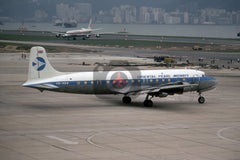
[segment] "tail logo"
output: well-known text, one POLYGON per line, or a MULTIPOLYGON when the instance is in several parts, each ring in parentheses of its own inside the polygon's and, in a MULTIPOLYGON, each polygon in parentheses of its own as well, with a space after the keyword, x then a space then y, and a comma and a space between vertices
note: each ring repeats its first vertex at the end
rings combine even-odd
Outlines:
POLYGON ((37 57, 32 63, 33 68, 37 71, 41 71, 45 68, 46 64, 45 60, 41 57, 37 57))

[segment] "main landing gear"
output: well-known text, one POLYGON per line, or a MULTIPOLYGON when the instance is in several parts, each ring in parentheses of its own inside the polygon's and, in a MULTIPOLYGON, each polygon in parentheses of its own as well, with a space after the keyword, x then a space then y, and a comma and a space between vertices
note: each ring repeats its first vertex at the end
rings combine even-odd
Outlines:
MULTIPOLYGON (((143 104, 144 104, 145 107, 152 107, 153 105, 153 103, 151 99, 153 98, 152 96, 150 100, 149 97, 149 95, 147 95, 145 99, 143 104)), ((130 97, 126 95, 122 98, 122 102, 125 104, 130 104, 131 102, 131 97, 130 97)))
POLYGON ((152 96, 149 100, 149 95, 147 93, 146 99, 145 97, 144 103, 143 103, 145 107, 152 107, 153 105, 153 103, 151 99, 154 97, 152 96))
POLYGON ((125 96, 122 98, 122 102, 126 104, 130 104, 131 102, 131 97, 127 96, 125 96))

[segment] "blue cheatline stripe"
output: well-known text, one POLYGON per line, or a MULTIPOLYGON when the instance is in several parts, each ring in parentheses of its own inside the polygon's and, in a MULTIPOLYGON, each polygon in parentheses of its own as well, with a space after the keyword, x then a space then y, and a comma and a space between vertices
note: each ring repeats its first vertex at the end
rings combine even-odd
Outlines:
MULTIPOLYGON (((150 79, 129 79, 123 80, 128 84, 146 84, 157 83, 161 84, 173 82, 179 82, 177 81, 185 82, 202 81, 207 81, 216 80, 210 77, 189 77, 187 78, 168 78, 150 79)), ((29 85, 27 86, 32 87, 39 85, 50 84, 58 86, 74 86, 91 85, 104 85, 113 84, 113 81, 115 80, 89 80, 91 81, 85 80, 87 81, 65 81, 51 82, 41 83, 29 85)))

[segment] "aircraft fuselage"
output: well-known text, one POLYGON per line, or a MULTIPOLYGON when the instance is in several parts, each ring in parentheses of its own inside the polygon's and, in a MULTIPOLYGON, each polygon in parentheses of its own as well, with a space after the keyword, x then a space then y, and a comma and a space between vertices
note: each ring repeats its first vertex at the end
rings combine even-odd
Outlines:
POLYGON ((40 80, 37 82, 27 84, 24 86, 36 88, 42 90, 49 90, 61 92, 75 93, 92 94, 115 94, 133 92, 153 87, 157 87, 174 84, 174 85, 187 83, 194 84, 190 87, 181 88, 183 92, 192 91, 202 91, 215 86, 216 80, 209 77, 205 77, 204 72, 193 70, 144 70, 140 71, 121 71, 99 72, 85 72, 71 73, 58 76, 57 77, 40 80), (116 80, 118 78, 116 74, 121 73, 122 77, 122 81, 116 80), (55 88, 47 88, 43 85, 48 85, 55 86, 55 88))

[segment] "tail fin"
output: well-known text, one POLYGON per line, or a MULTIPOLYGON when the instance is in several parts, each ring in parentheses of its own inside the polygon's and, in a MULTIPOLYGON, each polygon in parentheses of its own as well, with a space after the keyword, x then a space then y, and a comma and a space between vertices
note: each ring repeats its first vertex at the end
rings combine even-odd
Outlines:
POLYGON ((51 65, 48 60, 46 52, 44 48, 39 46, 35 47, 32 47, 30 53, 29 68, 28 77, 28 81, 36 80, 40 79, 49 78, 54 76, 61 75, 61 72, 56 71, 51 65))
POLYGON ((88 27, 88 29, 91 29, 92 25, 92 19, 90 19, 88 27))

